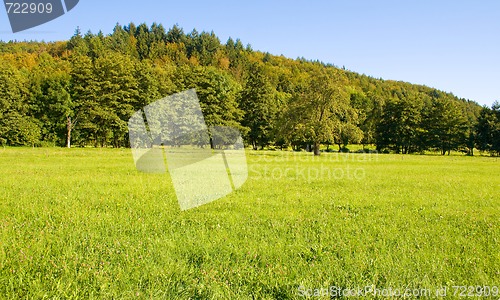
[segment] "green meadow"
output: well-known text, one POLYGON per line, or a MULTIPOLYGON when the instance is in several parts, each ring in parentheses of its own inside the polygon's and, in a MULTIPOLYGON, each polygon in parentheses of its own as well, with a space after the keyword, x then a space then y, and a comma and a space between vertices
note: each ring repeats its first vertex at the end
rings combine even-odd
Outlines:
MULTIPOLYGON (((460 298, 454 291, 454 286, 489 287, 493 293, 500 283, 500 158, 460 156, 324 153, 318 158, 311 154, 274 151, 247 151, 249 178, 240 189, 217 201, 186 211, 180 211, 168 174, 146 174, 136 171, 130 149, 0 148, 0 298, 11 299, 275 299, 328 298, 324 291, 333 287, 345 290, 369 287, 380 289, 429 289, 448 288, 446 298, 460 298), (318 290, 324 293, 318 297, 313 296, 318 290)), ((377 294, 366 294, 360 298, 385 298, 377 294)), ((490 293, 487 298, 500 298, 497 288, 497 297, 490 293)), ((436 298, 435 293, 422 298, 436 298)))

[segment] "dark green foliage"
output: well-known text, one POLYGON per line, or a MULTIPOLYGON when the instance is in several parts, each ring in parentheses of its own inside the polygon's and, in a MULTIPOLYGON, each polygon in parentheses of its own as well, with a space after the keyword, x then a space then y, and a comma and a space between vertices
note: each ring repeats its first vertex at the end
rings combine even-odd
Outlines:
POLYGON ((173 76, 174 80, 173 85, 176 87, 177 91, 181 91, 195 88, 205 120, 207 126, 211 127, 216 126, 227 126, 239 129, 245 131, 241 124, 243 112, 239 107, 237 100, 241 87, 230 75, 214 67, 190 67, 184 66, 177 69, 173 76))
POLYGON ((242 130, 247 143, 256 149, 268 146, 306 148, 319 154, 320 145, 338 144, 340 150, 353 143, 376 144, 379 150, 392 150, 399 153, 411 153, 429 150, 447 153, 453 150, 462 150, 470 154, 475 146, 484 151, 500 153, 498 133, 498 105, 482 111, 476 103, 428 87, 372 78, 316 61, 296 60, 252 50, 250 45, 245 46, 240 40, 229 38, 224 45, 214 33, 192 31, 187 34, 177 24, 168 30, 156 22, 151 25, 131 23, 125 26, 116 25, 111 35, 83 33, 78 27, 70 41, 51 43, 27 42, 0 42, 0 143, 7 145, 36 145, 41 143, 71 146, 71 142, 81 146, 89 145, 122 147, 128 145, 127 122, 132 113, 154 101, 177 92, 193 88, 197 91, 208 126, 231 126, 242 130))
POLYGON ((405 154, 417 152, 419 149, 419 135, 421 131, 420 125, 421 121, 421 108, 415 99, 402 98, 397 100, 392 100, 386 103, 381 119, 377 127, 377 147, 379 151, 388 148, 396 152, 405 154))
POLYGON ((135 68, 134 63, 129 57, 112 52, 96 60, 94 66, 95 77, 94 88, 97 96, 95 100, 92 104, 90 112, 93 116, 93 130, 95 142, 102 146, 106 145, 108 138, 111 138, 113 146, 117 147, 123 144, 126 139, 127 127, 127 122, 134 111, 134 103, 136 103, 139 96, 138 89, 138 84, 134 72, 135 68))
POLYGON ((3 115, 2 120, 0 120, 0 144, 4 145, 21 146, 33 146, 39 142, 40 136, 40 128, 38 125, 38 121, 32 117, 27 117, 20 114, 16 112, 10 112, 3 115))
POLYGON ((218 49, 221 48, 220 40, 217 37, 213 32, 209 33, 203 32, 200 35, 195 29, 189 34, 189 38, 187 44, 187 54, 189 57, 196 56, 201 64, 205 66, 210 65, 215 65, 215 55, 218 49))
POLYGON ((481 111, 476 128, 476 145, 479 150, 484 151, 489 151, 496 155, 500 155, 500 104, 496 101, 491 108, 484 107, 481 111))
POLYGON ((28 79, 24 72, 17 70, 6 61, 0 60, 0 144, 16 146, 21 145, 32 146, 39 142, 41 131, 40 133, 39 121, 32 116, 32 110, 30 109, 29 96, 28 79))
POLYGON ((242 125, 248 128, 247 140, 255 150, 259 147, 267 146, 270 142, 272 127, 276 112, 276 104, 274 103, 273 90, 266 76, 262 67, 257 63, 253 63, 248 70, 248 76, 244 87, 239 96, 239 104, 244 113, 242 125))
POLYGON ((424 147, 439 149, 443 155, 447 153, 449 154, 451 150, 457 150, 461 148, 465 148, 467 144, 467 122, 464 116, 460 110, 457 103, 448 99, 436 98, 432 100, 432 105, 424 115, 422 125, 424 132, 424 139, 426 143, 424 147))

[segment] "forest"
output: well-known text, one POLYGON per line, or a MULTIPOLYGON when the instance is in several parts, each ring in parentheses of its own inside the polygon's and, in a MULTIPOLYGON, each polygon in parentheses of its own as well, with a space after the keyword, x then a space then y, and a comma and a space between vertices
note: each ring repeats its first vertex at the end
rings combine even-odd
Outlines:
POLYGON ((196 89, 208 126, 230 126, 238 128, 243 134, 246 144, 253 149, 287 149, 312 151, 317 155, 322 151, 349 151, 348 145, 361 144, 366 152, 375 145, 377 151, 407 154, 431 151, 447 154, 454 150, 472 156, 475 150, 492 155, 500 155, 500 105, 497 101, 490 107, 482 107, 472 100, 458 98, 452 94, 426 86, 376 78, 356 73, 334 65, 302 58, 292 59, 256 50, 237 39, 230 38, 224 43, 212 32, 185 31, 177 24, 168 29, 157 23, 136 25, 131 23, 125 26, 117 24, 110 35, 88 32, 83 35, 79 28, 68 41, 50 42, 0 42, 0 146, 129 147, 127 122, 134 112, 148 104, 169 95, 192 88, 196 89))

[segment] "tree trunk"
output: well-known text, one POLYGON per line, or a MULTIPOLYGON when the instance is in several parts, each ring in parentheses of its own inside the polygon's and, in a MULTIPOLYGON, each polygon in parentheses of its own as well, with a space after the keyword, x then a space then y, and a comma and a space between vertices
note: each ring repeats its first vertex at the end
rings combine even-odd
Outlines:
POLYGON ((67 148, 71 148, 71 134, 73 125, 72 122, 71 117, 68 116, 67 119, 67 137, 66 144, 67 148))
POLYGON ((320 155, 320 151, 319 146, 320 148, 320 143, 316 142, 314 144, 314 154, 315 156, 319 156, 320 155))

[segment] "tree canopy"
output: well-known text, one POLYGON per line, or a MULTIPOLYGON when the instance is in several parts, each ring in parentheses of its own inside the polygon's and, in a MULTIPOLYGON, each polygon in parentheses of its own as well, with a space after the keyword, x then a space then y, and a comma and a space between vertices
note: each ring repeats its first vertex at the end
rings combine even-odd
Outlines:
POLYGON ((176 24, 168 30, 162 25, 154 22, 151 26, 131 23, 125 26, 116 25, 111 34, 88 32, 84 35, 79 28, 69 40, 51 43, 37 42, 0 42, 0 145, 41 145, 119 147, 128 147, 127 121, 133 113, 150 103, 176 92, 196 88, 208 126, 233 126, 243 131, 246 144, 254 148, 281 147, 305 148, 319 155, 321 145, 338 145, 340 150, 353 143, 375 144, 379 151, 393 151, 397 153, 411 153, 432 150, 444 154, 456 150, 471 154, 474 148, 500 155, 500 106, 497 102, 492 108, 480 107, 477 103, 425 86, 373 78, 327 64, 302 58, 292 59, 254 50, 237 39, 230 38, 224 43, 212 32, 199 32, 194 29, 188 33, 176 24))

